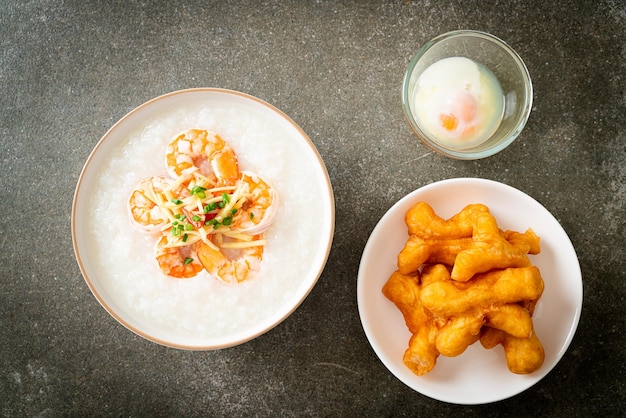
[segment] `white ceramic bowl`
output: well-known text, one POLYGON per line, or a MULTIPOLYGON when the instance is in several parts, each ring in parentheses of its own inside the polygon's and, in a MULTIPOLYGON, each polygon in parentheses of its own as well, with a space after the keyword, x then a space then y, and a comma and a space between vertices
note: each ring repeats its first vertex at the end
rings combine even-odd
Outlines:
POLYGON ((411 193, 392 206, 375 227, 364 249, 359 270, 357 292, 359 313, 367 338, 383 364, 401 381, 418 392, 435 399, 455 404, 480 404, 493 402, 513 396, 532 386, 549 373, 565 353, 574 335, 581 314, 583 294, 581 272, 575 251, 567 235, 556 219, 538 202, 522 192, 505 184, 483 179, 459 178, 432 183, 411 193), (539 267, 545 283, 545 290, 536 307, 533 319, 536 332, 545 349, 545 361, 539 370, 527 375, 512 374, 508 369, 501 345, 488 351, 478 343, 472 344, 462 355, 453 358, 440 356, 434 369, 424 376, 416 376, 403 364, 402 359, 410 337, 401 313, 382 293, 381 289, 389 277, 397 268, 397 255, 408 238, 404 215, 419 200, 430 204, 438 215, 447 219, 472 202, 487 204, 501 228, 522 231, 531 228, 541 237, 541 253, 530 257, 533 264, 539 267))
POLYGON ((224 89, 202 88, 174 92, 153 99, 131 111, 113 126, 100 140, 86 162, 76 188, 72 211, 72 236, 76 258, 87 285, 101 305, 119 322, 133 332, 153 342, 181 349, 208 350, 228 347, 243 343, 266 332, 281 322, 300 305, 316 283, 324 268, 330 250, 334 229, 334 200, 328 173, 314 145, 300 127, 280 110, 257 98, 241 93, 224 89), (236 151, 241 169, 255 172, 272 182, 280 195, 280 206, 274 222, 266 234, 268 240, 259 277, 230 288, 205 273, 191 279, 179 280, 166 277, 161 273, 154 258, 155 238, 135 232, 126 216, 126 203, 131 190, 141 180, 153 175, 165 174, 165 146, 175 133, 192 127, 213 130, 221 134, 236 151), (309 219, 312 211, 315 216, 315 224, 309 219))

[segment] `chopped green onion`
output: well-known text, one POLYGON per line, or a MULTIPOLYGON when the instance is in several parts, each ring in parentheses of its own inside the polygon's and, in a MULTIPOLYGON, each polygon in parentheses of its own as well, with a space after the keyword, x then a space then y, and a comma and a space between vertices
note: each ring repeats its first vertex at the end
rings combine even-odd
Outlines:
POLYGON ((191 193, 194 194, 199 192, 206 191, 206 188, 205 188, 201 186, 196 185, 191 189, 191 193))
POLYGON ((190 224, 185 224, 185 228, 184 226, 185 231, 188 231, 193 230, 193 226, 190 224))
POLYGON ((212 219, 205 222, 205 225, 212 225, 214 229, 217 229, 219 226, 219 221, 215 220, 217 219, 212 219))
POLYGON ((185 233, 182 238, 182 241, 185 242, 187 241, 188 237, 187 233, 186 235, 185 233))
POLYGON ((204 207, 204 213, 207 214, 212 211, 217 209, 217 205, 218 206, 215 202, 212 202, 205 206, 204 207))
POLYGON ((196 195, 199 198, 204 199, 206 196, 205 192, 207 189, 201 186, 196 185, 190 191, 192 195, 196 195))
POLYGON ((225 217, 222 222, 224 224, 222 225, 228 226, 232 224, 232 220, 233 220, 231 216, 227 217, 225 217))
POLYGON ((194 215, 192 218, 193 221, 196 222, 200 221, 201 219, 202 218, 198 215, 194 215))
POLYGON ((193 258, 187 257, 186 259, 185 257, 184 264, 185 265, 187 265, 191 263, 192 261, 193 263, 193 258))
POLYGON ((175 198, 171 200, 172 202, 173 203, 177 205, 179 205, 183 203, 183 201, 179 199, 175 199, 175 198))
POLYGON ((255 216, 253 212, 251 212, 249 216, 250 219, 252 220, 254 217, 255 216))
POLYGON ((222 193, 222 199, 225 204, 228 204, 230 201, 230 196, 226 193, 222 193))

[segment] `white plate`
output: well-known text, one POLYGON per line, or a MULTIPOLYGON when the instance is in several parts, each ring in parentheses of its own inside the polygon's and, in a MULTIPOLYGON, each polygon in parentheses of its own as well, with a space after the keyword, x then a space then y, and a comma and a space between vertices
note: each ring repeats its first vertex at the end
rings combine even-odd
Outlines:
POLYGON ((539 203, 519 190, 497 182, 483 179, 460 178, 441 181, 423 187, 402 198, 383 216, 373 231, 364 249, 359 270, 357 295, 359 312, 364 330, 375 352, 386 367, 401 381, 419 393, 438 400, 458 404, 483 404, 505 399, 526 390, 544 377, 559 361, 567 349, 575 333, 581 312, 583 295, 581 272, 575 251, 567 235, 556 219, 539 203), (452 358, 440 356, 434 369, 424 376, 416 376, 401 361, 410 336, 400 311, 382 293, 381 289, 391 274, 397 269, 396 258, 407 238, 407 229, 404 219, 405 212, 420 200, 430 204, 438 215, 447 220, 469 203, 482 203, 488 206, 501 228, 522 231, 531 228, 541 237, 541 254, 530 256, 532 262, 540 268, 545 284, 545 289, 534 314, 535 330, 545 348, 545 361, 540 369, 530 375, 515 375, 508 370, 501 345, 488 351, 478 343, 473 344, 460 356, 452 358))
POLYGON ((257 98, 230 90, 205 88, 178 91, 153 99, 133 110, 114 125, 101 139, 87 160, 76 187, 72 212, 72 237, 77 261, 89 288, 100 303, 116 320, 135 333, 156 343, 182 349, 205 350, 223 348, 240 344, 264 333, 281 322, 301 304, 321 275, 330 250, 334 229, 334 203, 331 185, 325 166, 313 143, 296 123, 278 109, 257 98), (165 174, 165 146, 177 132, 190 128, 210 129, 221 134, 236 151, 241 169, 256 172, 271 182, 279 192, 280 206, 275 221, 266 234, 269 242, 265 252, 260 276, 234 288, 226 286, 204 273, 192 279, 178 280, 165 277, 160 271, 154 258, 155 238, 138 235, 127 220, 126 203, 132 189, 139 181, 154 175, 165 174), (140 268, 128 263, 130 250, 140 268), (315 210, 315 223, 305 214, 315 210), (289 150, 288 159, 280 154, 289 150))

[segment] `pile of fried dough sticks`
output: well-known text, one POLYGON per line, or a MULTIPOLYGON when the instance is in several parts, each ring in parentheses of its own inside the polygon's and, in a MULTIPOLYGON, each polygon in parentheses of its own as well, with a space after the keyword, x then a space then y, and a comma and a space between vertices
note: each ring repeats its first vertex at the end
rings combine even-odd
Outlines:
POLYGON ((534 331, 532 314, 544 288, 544 283, 538 268, 532 265, 527 255, 540 253, 540 238, 530 229, 523 233, 499 229, 497 222, 487 206, 480 204, 468 205, 448 220, 439 217, 430 205, 419 201, 405 215, 409 236, 397 259, 398 270, 393 273, 382 289, 384 295, 395 304, 402 313, 411 336, 403 358, 404 364, 417 375, 424 375, 433 369, 439 355, 454 357, 464 352, 468 346, 478 341, 488 350, 500 344, 504 350, 508 369, 515 374, 527 374, 537 370, 543 363, 545 350, 534 331))

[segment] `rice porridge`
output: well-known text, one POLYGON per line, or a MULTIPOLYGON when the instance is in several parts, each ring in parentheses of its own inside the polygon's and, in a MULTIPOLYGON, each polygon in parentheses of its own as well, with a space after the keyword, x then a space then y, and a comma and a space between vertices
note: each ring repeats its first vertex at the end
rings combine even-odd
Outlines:
POLYGON ((283 129, 250 109, 233 105, 224 107, 206 106, 198 103, 157 115, 143 126, 139 127, 109 155, 98 177, 90 198, 89 229, 98 269, 105 273, 101 279, 106 292, 118 303, 118 308, 131 314, 137 321, 185 338, 218 338, 227 334, 244 332, 260 322, 271 319, 296 293, 318 251, 320 236, 315 218, 325 210, 324 190, 318 182, 305 180, 319 176, 315 162, 297 157, 310 151, 305 143, 280 141, 283 129), (236 152, 241 170, 250 170, 269 180, 278 193, 279 205, 273 224, 265 233, 267 242, 259 274, 254 278, 235 286, 226 285, 203 271, 192 279, 176 279, 163 275, 155 259, 155 237, 138 231, 130 224, 127 205, 130 193, 141 180, 157 175, 167 176, 165 161, 166 146, 177 133, 190 128, 205 129, 218 133, 236 152))

